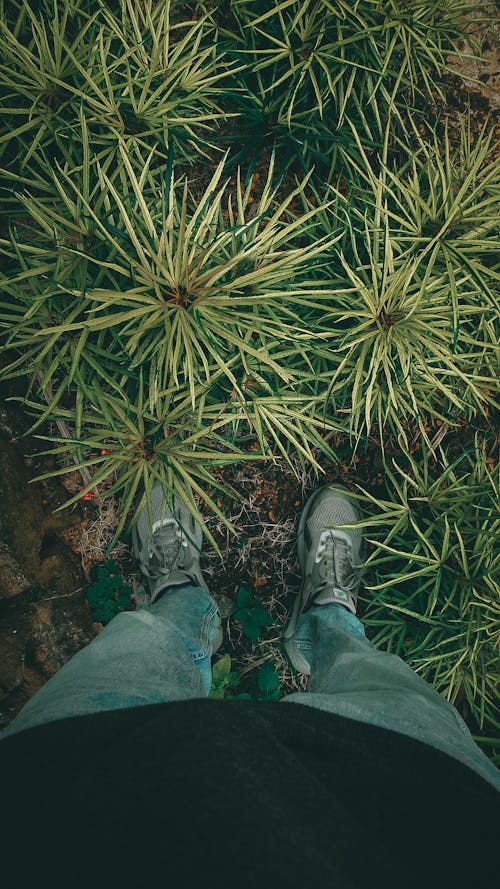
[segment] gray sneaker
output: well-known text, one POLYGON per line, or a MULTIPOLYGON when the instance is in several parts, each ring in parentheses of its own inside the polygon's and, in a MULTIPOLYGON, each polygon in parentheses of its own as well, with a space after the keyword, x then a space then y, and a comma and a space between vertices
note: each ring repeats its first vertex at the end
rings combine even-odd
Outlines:
POLYGON ((140 514, 133 531, 133 542, 134 552, 151 594, 151 603, 154 603, 165 588, 188 583, 207 588, 200 569, 199 560, 203 537, 201 529, 183 502, 178 498, 174 497, 174 512, 170 509, 165 500, 161 484, 157 481, 151 490, 150 513, 147 505, 140 514))
POLYGON ((312 605, 341 604, 353 613, 356 613, 356 602, 363 572, 363 532, 361 528, 343 530, 329 527, 351 524, 360 521, 360 515, 354 500, 347 491, 332 490, 328 485, 315 491, 304 507, 300 520, 298 532, 298 555, 302 578, 302 584, 294 605, 289 623, 284 633, 285 643, 293 638, 300 615, 312 605))

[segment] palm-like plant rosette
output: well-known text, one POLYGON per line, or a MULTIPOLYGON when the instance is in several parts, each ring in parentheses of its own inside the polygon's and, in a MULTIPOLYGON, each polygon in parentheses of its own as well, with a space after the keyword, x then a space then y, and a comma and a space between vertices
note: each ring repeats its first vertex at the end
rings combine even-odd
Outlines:
POLYGON ((499 604, 498 572, 500 557, 498 546, 499 521, 498 514, 499 478, 487 456, 486 446, 476 439, 476 447, 449 464, 441 450, 434 456, 424 453, 422 461, 409 456, 405 467, 399 461, 385 475, 386 497, 360 493, 360 502, 366 511, 362 521, 370 541, 370 553, 367 564, 365 607, 363 620, 374 643, 402 656, 452 702, 466 701, 479 727, 499 725, 496 719, 496 701, 499 604))
POLYGON ((168 146, 175 144, 177 153, 189 160, 207 150, 207 133, 213 133, 216 121, 225 116, 217 102, 222 86, 230 90, 228 80, 235 68, 218 48, 216 31, 205 16, 187 22, 174 0, 158 4, 150 0, 139 4, 125 0, 111 7, 97 0, 89 6, 81 2, 71 5, 52 0, 35 12, 27 3, 19 3, 19 15, 11 22, 0 22, 3 58, 0 68, 0 152, 12 145, 13 170, 17 170, 19 159, 26 165, 37 152, 44 149, 73 164, 79 157, 79 116, 82 106, 92 135, 94 149, 105 166, 113 165, 117 158, 118 141, 124 138, 130 150, 159 146, 165 158, 168 146))
POLYGON ((381 100, 384 108, 394 108, 394 98, 406 89, 412 97, 419 91, 429 96, 439 89, 438 81, 441 74, 449 69, 449 54, 461 55, 460 41, 464 36, 462 4, 451 1, 440 5, 433 0, 409 0, 403 8, 394 0, 382 3, 364 0, 349 4, 343 0, 286 0, 263 4, 258 2, 231 3, 234 27, 225 29, 239 59, 247 58, 250 70, 266 73, 269 92, 276 98, 281 97, 280 107, 290 126, 296 113, 316 111, 322 119, 329 114, 339 126, 352 107, 371 107, 377 119, 382 112, 377 103, 381 100))
POLYGON ((338 289, 329 307, 309 321, 323 334, 330 329, 330 338, 317 344, 315 365, 318 379, 329 381, 329 395, 338 410, 345 412, 356 441, 376 426, 382 444, 387 430, 406 437, 408 426, 417 423, 425 437, 426 422, 433 418, 453 424, 463 418, 486 412, 498 393, 498 342, 495 328, 498 320, 498 160, 486 162, 491 146, 491 134, 480 138, 472 149, 469 135, 464 127, 459 151, 451 152, 446 132, 441 147, 436 135, 431 143, 418 142, 419 149, 402 169, 394 170, 385 161, 375 173, 363 148, 359 146, 362 163, 356 167, 357 178, 347 195, 331 188, 337 199, 315 217, 318 236, 342 230, 342 237, 332 250, 330 287, 338 289))
MULTIPOLYGON (((193 412, 189 399, 173 389, 146 394, 142 377, 131 382, 120 397, 116 392, 108 393, 98 386, 87 390, 87 401, 75 428, 75 409, 57 405, 50 413, 51 421, 73 430, 73 435, 40 435, 54 444, 48 453, 64 462, 60 468, 39 476, 35 480, 76 471, 85 471, 89 480, 76 494, 63 504, 64 508, 91 492, 98 491, 101 496, 120 495, 122 506, 121 515, 111 546, 116 541, 124 528, 133 524, 149 498, 154 481, 159 481, 171 506, 175 495, 183 500, 214 546, 217 546, 205 522, 201 509, 202 503, 233 531, 231 524, 224 516, 213 495, 215 489, 231 498, 232 492, 214 478, 214 469, 242 459, 257 460, 261 458, 260 452, 246 453, 224 433, 228 424, 235 417, 226 415, 224 405, 205 404, 201 392, 199 411, 193 412)), ((37 402, 27 402, 30 409, 39 415, 41 408, 37 402)))
POLYGON ((209 382, 214 368, 222 369, 235 388, 239 389, 234 367, 253 359, 285 380, 292 378, 287 366, 287 349, 294 354, 311 338, 301 321, 301 309, 327 299, 327 291, 315 273, 317 263, 336 238, 328 235, 312 243, 307 237, 307 224, 317 210, 286 218, 287 207, 306 186, 307 178, 280 203, 275 200, 272 165, 259 201, 252 203, 251 183, 245 188, 238 177, 235 200, 225 199, 228 183, 222 181, 224 166, 222 161, 198 202, 193 200, 186 180, 178 185, 171 169, 165 186, 162 172, 150 172, 148 156, 139 175, 130 161, 125 145, 121 144, 122 169, 112 180, 98 164, 99 187, 89 197, 71 175, 62 169, 57 174, 64 184, 58 186, 68 217, 33 200, 24 203, 36 219, 43 219, 48 240, 55 229, 55 243, 37 248, 15 244, 11 251, 25 255, 27 267, 20 276, 6 277, 5 286, 13 292, 20 284, 29 308, 15 321, 19 345, 28 326, 30 338, 39 317, 38 340, 58 345, 58 340, 80 332, 87 339, 108 330, 110 344, 118 338, 132 368, 151 364, 162 388, 171 382, 190 389, 194 405, 194 388, 199 381, 209 382), (24 278, 38 290, 36 298, 26 297, 24 278), (48 324, 48 318, 65 315, 64 324, 48 324))

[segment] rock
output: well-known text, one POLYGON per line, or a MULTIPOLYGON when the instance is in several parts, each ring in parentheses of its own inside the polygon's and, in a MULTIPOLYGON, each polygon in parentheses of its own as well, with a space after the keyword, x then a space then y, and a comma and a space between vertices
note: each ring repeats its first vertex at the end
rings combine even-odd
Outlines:
POLYGON ((12 553, 8 544, 0 539, 0 599, 14 597, 27 590, 31 585, 29 580, 12 553))
POLYGON ((30 662, 39 669, 45 678, 50 678, 78 651, 86 645, 94 635, 93 625, 88 608, 80 599, 78 608, 69 606, 64 597, 39 602, 35 605, 32 619, 30 641, 30 662))

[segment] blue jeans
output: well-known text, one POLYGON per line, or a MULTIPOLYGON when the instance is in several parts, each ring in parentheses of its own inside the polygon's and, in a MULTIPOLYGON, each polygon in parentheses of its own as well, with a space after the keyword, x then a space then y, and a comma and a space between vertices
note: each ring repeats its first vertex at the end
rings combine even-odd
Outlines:
MULTIPOLYGON (((208 592, 202 588, 186 585, 167 589, 155 604, 117 615, 97 637, 66 664, 37 692, 3 733, 3 737, 46 722, 101 711, 188 699, 207 697, 211 686, 211 654, 220 635, 220 621, 216 604, 208 592)), ((310 669, 309 691, 289 694, 281 700, 285 703, 312 707, 409 735, 458 759, 500 788, 500 774, 476 745, 468 729, 456 710, 397 656, 377 651, 366 638, 360 620, 340 605, 334 604, 312 608, 301 616, 293 642, 310 669)))

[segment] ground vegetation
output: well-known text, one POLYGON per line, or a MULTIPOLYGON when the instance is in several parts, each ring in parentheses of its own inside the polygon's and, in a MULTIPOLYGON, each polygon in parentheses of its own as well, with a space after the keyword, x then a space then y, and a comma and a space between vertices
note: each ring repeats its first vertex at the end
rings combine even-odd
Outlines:
MULTIPOLYGON (((495 665, 498 649, 498 468, 494 420, 498 394, 498 255, 500 171, 493 119, 475 105, 461 65, 465 57, 481 65, 480 10, 456 0, 272 0, 180 3, 175 0, 43 0, 35 8, 20 0, 1 3, 0 124, 1 377, 13 385, 42 445, 33 460, 38 480, 59 474, 70 492, 65 507, 95 509, 76 547, 91 549, 96 563, 113 556, 140 598, 123 542, 157 480, 169 501, 179 495, 205 530, 204 567, 224 616, 226 633, 213 696, 252 694, 269 700, 307 683, 291 671, 280 648, 280 635, 297 579, 293 553, 295 521, 305 496, 319 483, 345 484, 358 498, 370 545, 361 614, 374 644, 398 653, 458 707, 489 753, 496 752, 495 665)), ((106 584, 114 591, 111 611, 131 596, 117 597, 116 562, 92 589, 103 614, 106 584)))

